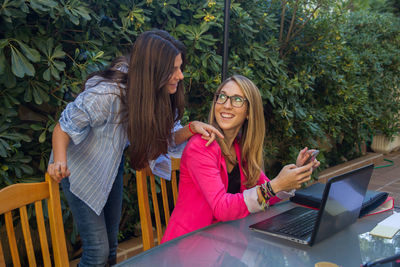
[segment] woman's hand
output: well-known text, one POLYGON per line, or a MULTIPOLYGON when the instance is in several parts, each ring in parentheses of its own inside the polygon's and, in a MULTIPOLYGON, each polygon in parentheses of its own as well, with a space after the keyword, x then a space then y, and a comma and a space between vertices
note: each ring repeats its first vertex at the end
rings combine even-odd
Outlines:
POLYGON ((297 189, 301 188, 302 184, 309 181, 311 177, 314 162, 311 162, 301 167, 297 167, 296 165, 292 164, 284 166, 276 178, 270 181, 271 186, 274 192, 277 193, 281 191, 289 191, 293 189, 297 189))
POLYGON ((59 123, 58 122, 53 131, 52 138, 53 153, 54 161, 53 163, 49 164, 47 171, 51 177, 53 179, 59 183, 62 179, 69 176, 70 172, 67 166, 67 148, 70 141, 70 137, 67 133, 63 131, 59 123))
POLYGON ((207 146, 213 142, 216 138, 216 136, 219 136, 220 138, 224 138, 223 134, 219 131, 213 126, 209 124, 204 123, 199 121, 192 121, 190 125, 190 129, 195 133, 201 134, 203 139, 208 140, 207 144, 206 142, 206 146, 207 146))
POLYGON ((67 162, 61 162, 57 161, 48 165, 48 167, 47 171, 51 177, 53 179, 59 183, 60 183, 62 179, 69 176, 70 174, 70 172, 66 163, 67 162))
MULTIPOLYGON (((300 167, 304 165, 311 156, 311 153, 317 150, 315 149, 309 149, 306 147, 299 152, 296 162, 296 166, 300 167)), ((315 169, 319 167, 320 166, 320 162, 318 160, 314 159, 313 169, 315 169)))

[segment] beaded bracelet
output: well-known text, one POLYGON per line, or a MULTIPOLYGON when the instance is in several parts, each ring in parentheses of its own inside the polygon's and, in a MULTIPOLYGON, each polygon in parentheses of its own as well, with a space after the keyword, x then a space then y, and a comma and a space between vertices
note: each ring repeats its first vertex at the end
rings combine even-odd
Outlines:
POLYGON ((271 187, 269 180, 266 184, 269 191, 274 197, 275 195, 275 194, 272 188, 272 185, 271 187))
MULTIPOLYGON (((261 200, 261 204, 259 201, 260 207, 261 205, 261 210, 265 211, 266 203, 264 196, 261 200)), ((269 207, 269 203, 268 201, 268 205, 269 207)))
POLYGON ((262 187, 261 185, 260 189, 261 187, 261 191, 263 198, 262 196, 261 203, 259 201, 260 207, 261 205, 261 210, 265 211, 266 208, 269 208, 270 204, 270 197, 265 195, 263 192, 262 187))
POLYGON ((263 183, 260 188, 261 189, 261 193, 264 199, 270 198, 269 197, 267 191, 266 192, 265 187, 263 183))
POLYGON ((189 130, 192 135, 195 135, 195 131, 194 133, 191 128, 191 123, 193 122, 189 122, 188 126, 189 130))
POLYGON ((266 181, 265 183, 261 185, 261 192, 263 196, 266 200, 268 200, 276 195, 274 193, 270 191, 268 186, 269 182, 266 181))

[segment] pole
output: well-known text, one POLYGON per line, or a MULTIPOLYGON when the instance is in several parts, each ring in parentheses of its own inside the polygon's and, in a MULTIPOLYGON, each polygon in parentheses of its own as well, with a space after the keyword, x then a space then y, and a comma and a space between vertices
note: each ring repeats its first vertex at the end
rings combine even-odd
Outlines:
POLYGON ((229 30, 229 22, 230 18, 229 14, 230 8, 230 0, 225 0, 224 9, 224 27, 223 46, 223 55, 222 74, 222 81, 224 81, 227 77, 227 71, 229 50, 228 46, 229 30))

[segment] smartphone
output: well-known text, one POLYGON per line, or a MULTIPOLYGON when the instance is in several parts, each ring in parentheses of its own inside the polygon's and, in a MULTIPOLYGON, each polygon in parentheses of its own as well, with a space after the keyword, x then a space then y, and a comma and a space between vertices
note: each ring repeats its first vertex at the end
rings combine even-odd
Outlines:
POLYGON ((315 150, 315 151, 309 153, 310 155, 310 156, 303 165, 303 166, 308 164, 312 161, 314 161, 316 157, 319 153, 319 150, 315 150))

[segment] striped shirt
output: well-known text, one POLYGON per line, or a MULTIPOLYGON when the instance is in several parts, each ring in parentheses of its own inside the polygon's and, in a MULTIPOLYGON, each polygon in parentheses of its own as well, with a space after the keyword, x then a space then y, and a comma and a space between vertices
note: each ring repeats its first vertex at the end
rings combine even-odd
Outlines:
MULTIPOLYGON (((88 80, 86 84, 86 89, 78 95, 74 102, 69 103, 61 115, 59 122, 62 130, 68 134, 71 140, 67 149, 67 159, 68 167, 71 173, 69 177, 70 187, 70 191, 84 202, 99 215, 104 207, 118 171, 123 152, 129 143, 125 125, 121 123, 121 102, 119 96, 121 92, 116 83, 101 81, 102 77, 96 76, 88 80)), ((152 166, 155 168, 162 167, 164 171, 170 175, 172 165, 164 160, 158 165, 152 166)), ((175 152, 183 149, 184 144, 175 149, 171 148, 170 150, 175 152)), ((180 122, 174 127, 179 128, 180 122)))
MULTIPOLYGON (((154 174, 158 176, 167 180, 171 180, 171 168, 172 170, 171 161, 171 157, 177 158, 181 158, 182 153, 187 143, 187 141, 186 141, 179 145, 171 144, 168 148, 168 154, 159 156, 156 160, 153 160, 149 161, 149 166, 153 173, 154 174)), ((173 131, 174 133, 183 127, 180 123, 180 121, 179 121, 175 123, 173 131)))

